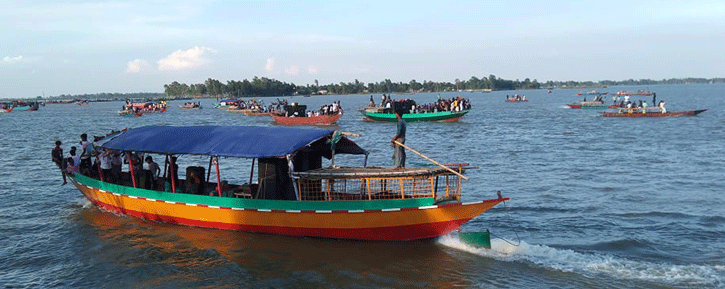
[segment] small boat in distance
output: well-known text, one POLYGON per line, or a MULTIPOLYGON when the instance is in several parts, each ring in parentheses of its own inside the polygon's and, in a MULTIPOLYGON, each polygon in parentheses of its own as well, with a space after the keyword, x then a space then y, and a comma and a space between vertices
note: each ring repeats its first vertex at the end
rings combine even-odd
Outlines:
POLYGON ((202 109, 200 102, 187 102, 182 105, 181 103, 179 106, 180 109, 202 109))
POLYGON ((629 118, 638 117, 661 117, 684 116, 695 116, 707 110, 707 109, 696 110, 678 111, 672 111, 662 112, 660 108, 656 107, 650 108, 620 108, 615 112, 601 112, 603 117, 631 117, 629 118))
POLYGON ((90 202, 109 211, 148 220, 180 225, 296 236, 362 240, 401 241, 435 238, 455 230, 466 222, 508 199, 501 197, 471 202, 462 202, 461 178, 465 178, 463 167, 407 168, 402 169, 371 167, 339 167, 334 165, 334 154, 369 154, 339 131, 282 127, 222 126, 147 126, 127 130, 96 141, 93 147, 125 153, 130 169, 110 177, 99 171, 91 170, 85 174, 69 173, 68 178, 90 202), (257 162, 257 181, 253 182, 254 168, 247 184, 230 184, 222 179, 219 162, 234 162, 251 158, 252 169, 257 162), (134 171, 134 163, 141 162, 139 154, 156 154, 166 158, 165 170, 157 183, 148 181, 149 177, 134 171), (202 166, 187 166, 185 179, 180 178, 178 160, 187 155, 210 157, 209 170, 215 169, 216 174, 207 174, 202 166), (322 157, 333 160, 332 167, 322 167, 322 157))
POLYGON ((605 104, 603 103, 605 102, 597 101, 582 101, 581 103, 577 103, 567 104, 570 108, 575 109, 605 109, 610 108, 610 106, 605 104))

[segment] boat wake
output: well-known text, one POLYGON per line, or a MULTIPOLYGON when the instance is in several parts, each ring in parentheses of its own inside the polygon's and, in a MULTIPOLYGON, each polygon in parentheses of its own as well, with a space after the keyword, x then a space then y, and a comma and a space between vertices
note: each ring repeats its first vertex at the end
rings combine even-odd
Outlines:
POLYGON ((720 287, 725 286, 725 266, 719 265, 679 265, 630 260, 612 256, 587 253, 580 253, 572 250, 552 248, 545 245, 532 245, 523 241, 517 246, 502 239, 491 239, 491 249, 473 247, 462 242, 457 235, 449 234, 438 239, 439 244, 481 256, 507 262, 520 262, 563 272, 570 272, 591 275, 605 274, 612 278, 647 281, 671 285, 675 284, 693 286, 709 286, 720 287))

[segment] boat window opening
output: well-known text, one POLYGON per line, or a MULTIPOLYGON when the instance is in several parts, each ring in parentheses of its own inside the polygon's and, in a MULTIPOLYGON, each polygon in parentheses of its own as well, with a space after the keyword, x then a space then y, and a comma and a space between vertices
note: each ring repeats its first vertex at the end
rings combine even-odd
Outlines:
MULTIPOLYGON (((436 198, 436 187, 433 177, 425 176, 418 176, 416 177, 402 177, 380 178, 373 177, 365 178, 309 178, 301 177, 297 182, 300 201, 324 201, 347 200, 371 200, 394 199, 423 198, 436 198)), ((460 193, 457 180, 459 176, 449 175, 450 181, 446 190, 450 192, 446 197, 460 199, 460 193)))

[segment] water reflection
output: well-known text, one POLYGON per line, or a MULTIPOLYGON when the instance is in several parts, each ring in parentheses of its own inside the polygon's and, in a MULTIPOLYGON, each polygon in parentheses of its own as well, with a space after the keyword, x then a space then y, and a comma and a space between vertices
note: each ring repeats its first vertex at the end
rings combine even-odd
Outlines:
POLYGON ((147 284, 158 284, 170 278, 182 283, 204 280, 220 284, 226 283, 231 280, 208 278, 219 274, 237 274, 240 282, 268 286, 281 282, 297 282, 301 284, 350 287, 348 286, 421 287, 446 288, 454 286, 470 286, 463 276, 463 265, 459 254, 439 245, 433 240, 406 242, 373 242, 293 237, 179 226, 146 221, 103 211, 94 207, 81 209, 78 216, 80 225, 90 226, 102 249, 93 251, 99 258, 120 269, 144 270, 150 266, 165 272, 155 272, 159 275, 147 284), (187 272, 201 272, 209 274, 205 277, 187 272))

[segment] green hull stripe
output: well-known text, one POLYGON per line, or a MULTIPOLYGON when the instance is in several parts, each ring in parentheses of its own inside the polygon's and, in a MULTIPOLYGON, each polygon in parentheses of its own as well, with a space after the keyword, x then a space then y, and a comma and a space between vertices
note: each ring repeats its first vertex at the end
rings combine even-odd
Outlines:
POLYGON ((433 198, 398 199, 392 200, 348 201, 296 201, 274 200, 248 199, 220 197, 166 192, 142 189, 129 187, 103 182, 80 174, 77 174, 71 178, 82 184, 108 192, 151 199, 184 203, 201 204, 210 206, 257 209, 286 210, 367 210, 401 208, 428 206, 435 204, 433 198))

